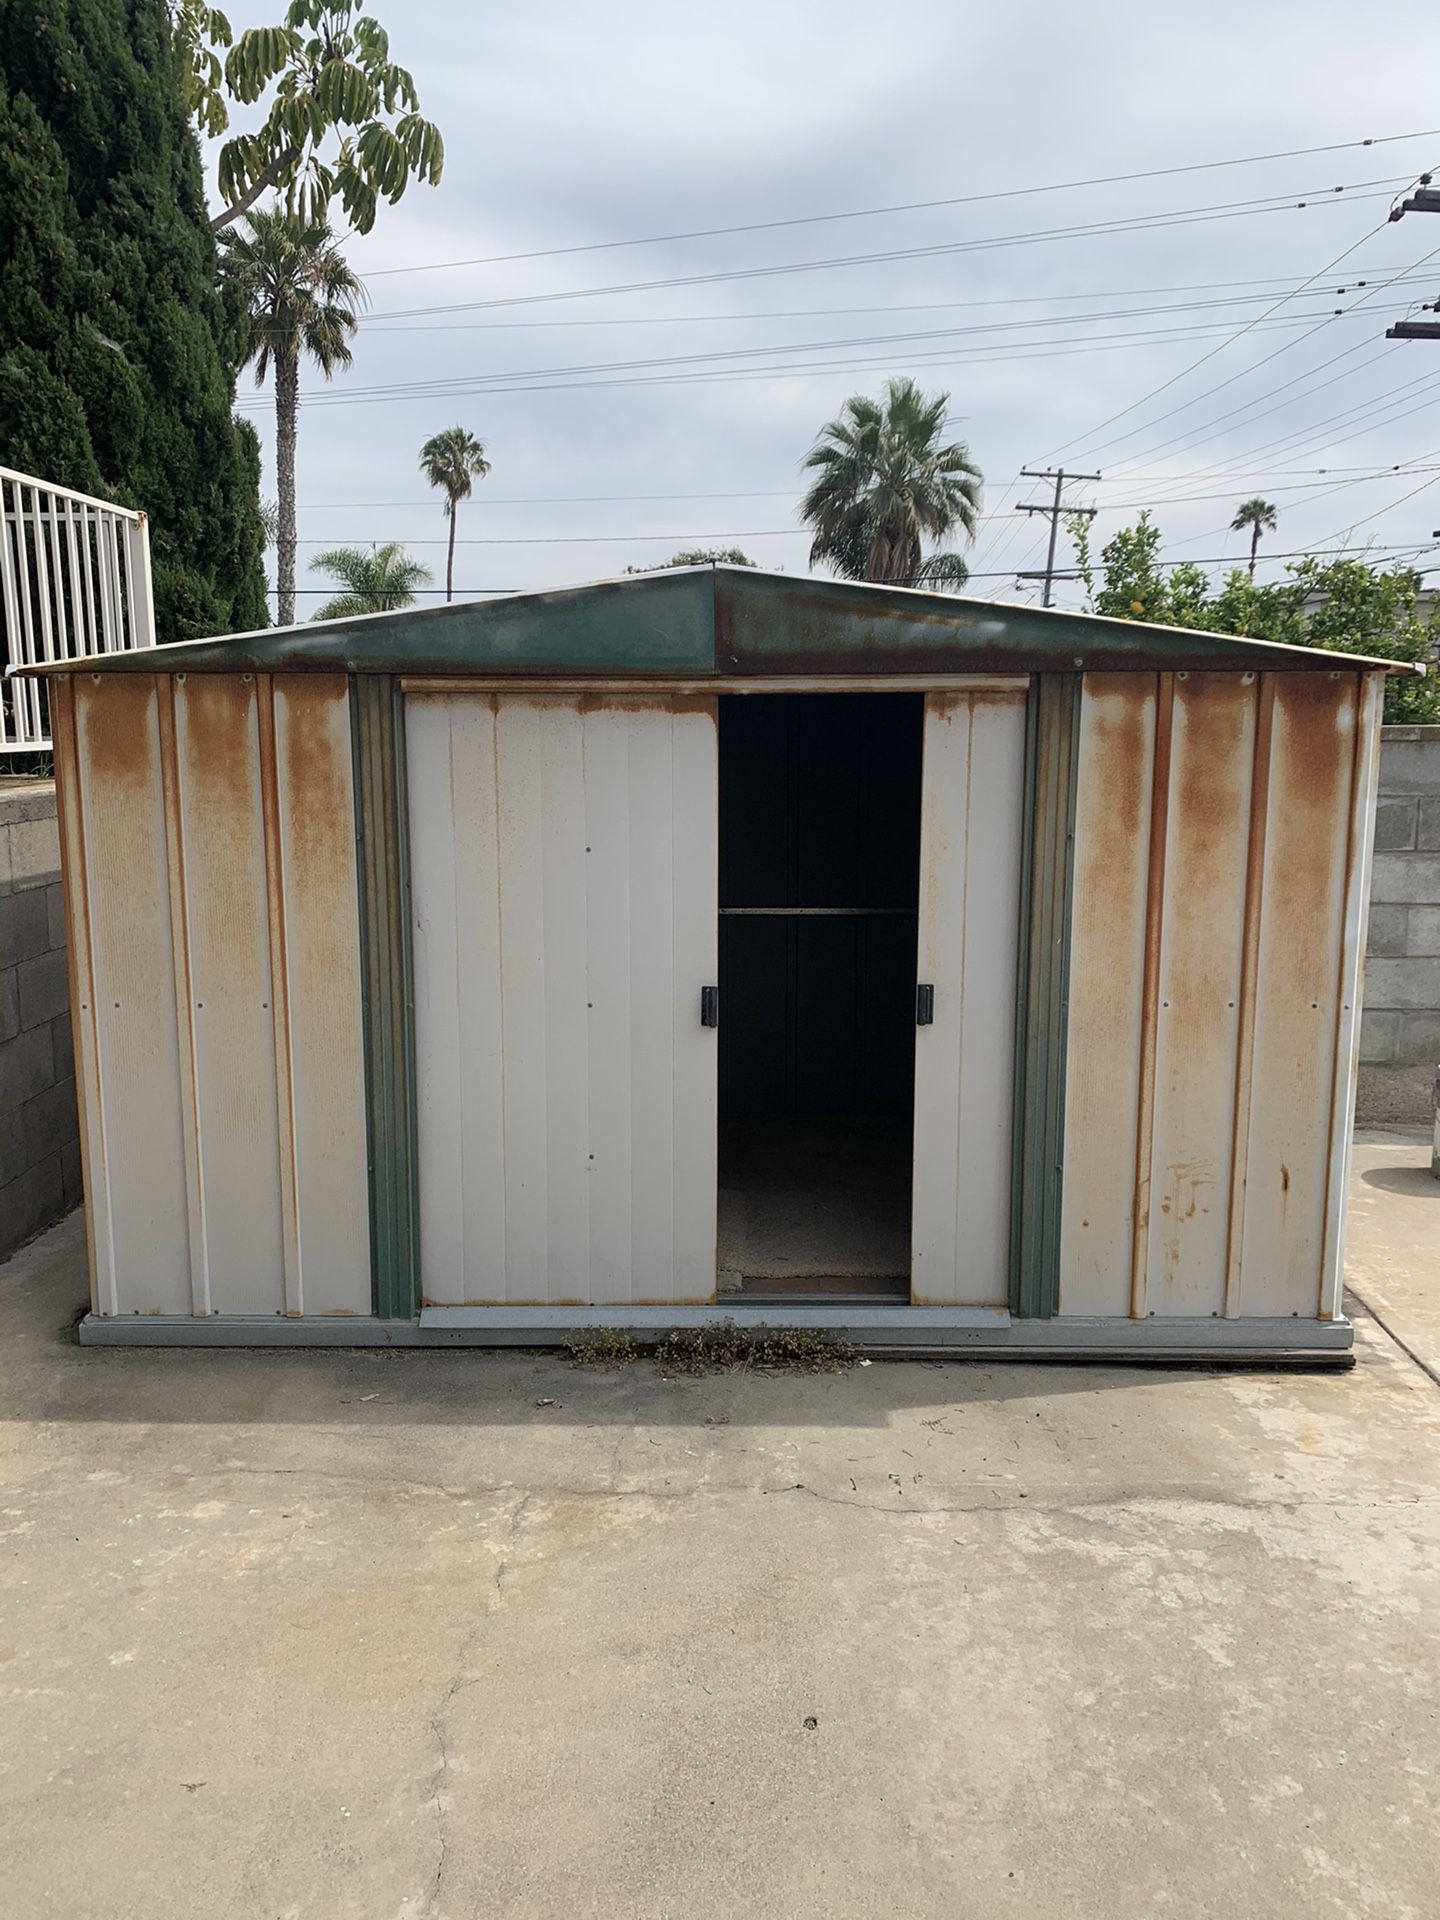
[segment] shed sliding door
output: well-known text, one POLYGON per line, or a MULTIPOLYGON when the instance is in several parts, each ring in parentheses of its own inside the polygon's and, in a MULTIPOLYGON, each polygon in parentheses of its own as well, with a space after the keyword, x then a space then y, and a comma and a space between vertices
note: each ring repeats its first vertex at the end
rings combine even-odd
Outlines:
POLYGON ((700 1025, 700 988, 716 981, 717 871, 716 725, 714 700, 415 693, 405 703, 414 959, 422 1293, 430 1304, 706 1302, 714 1294, 716 1203, 716 1033, 700 1025))
POLYGON ((917 1028, 912 1236, 912 1299, 918 1304, 1004 1307, 1008 1299, 1015 1030, 1024 799, 1026 694, 980 690, 927 696, 924 728, 918 979, 934 986, 933 1023, 917 1028))

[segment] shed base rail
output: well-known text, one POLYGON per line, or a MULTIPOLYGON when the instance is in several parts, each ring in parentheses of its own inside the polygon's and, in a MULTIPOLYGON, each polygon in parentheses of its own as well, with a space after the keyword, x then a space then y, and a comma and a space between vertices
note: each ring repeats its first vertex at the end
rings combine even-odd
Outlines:
POLYGON ((1348 1320, 1174 1318, 1013 1320, 1003 1311, 964 1308, 751 1306, 426 1308, 415 1322, 346 1315, 305 1318, 246 1316, 86 1316, 78 1328, 81 1344, 111 1346, 456 1348, 558 1346, 577 1329, 607 1327, 629 1332, 639 1345, 652 1344, 671 1329, 729 1322, 744 1328, 781 1325, 833 1332, 870 1353, 894 1356, 1174 1364, 1246 1364, 1352 1366, 1353 1328, 1348 1320))

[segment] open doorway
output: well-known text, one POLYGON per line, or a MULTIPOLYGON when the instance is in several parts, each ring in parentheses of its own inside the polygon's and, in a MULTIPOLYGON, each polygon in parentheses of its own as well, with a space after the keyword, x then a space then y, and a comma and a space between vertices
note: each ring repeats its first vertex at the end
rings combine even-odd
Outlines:
POLYGON ((909 1299, 923 695, 819 694, 724 696, 719 703, 720 982, 719 1076, 719 1269, 721 1290, 754 1298, 909 1299))

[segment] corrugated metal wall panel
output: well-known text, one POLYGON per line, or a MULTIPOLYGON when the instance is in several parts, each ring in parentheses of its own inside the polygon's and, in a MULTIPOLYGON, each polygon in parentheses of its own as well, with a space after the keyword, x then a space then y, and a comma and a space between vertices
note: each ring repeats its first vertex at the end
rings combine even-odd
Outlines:
POLYGON ((298 1310, 305 1315, 369 1313, 371 1305, 367 1156, 351 718, 347 680, 341 675, 295 673, 272 678, 293 1120, 298 1253, 298 1310))
POLYGON ((193 1305, 179 1046, 157 676, 78 676, 74 684, 80 801, 85 845, 84 889, 90 932, 94 1029, 90 1039, 81 1003, 81 1044, 96 1047, 100 1116, 88 1116, 87 1139, 103 1155, 107 1214, 94 1225, 99 1312, 191 1314, 193 1305))
POLYGON ((1346 974, 1345 930, 1354 915, 1355 873, 1368 838, 1368 809, 1355 798, 1360 760, 1374 719, 1354 673, 1136 676, 1131 692, 1111 675, 1087 678, 1082 725, 1062 1244, 1062 1312, 1115 1314, 1131 1306, 1140 1315, 1314 1316, 1340 1198, 1331 1165, 1334 1139, 1349 1129, 1345 1087, 1336 1090, 1336 1055, 1355 994, 1346 974), (1132 1227, 1138 1259, 1126 1255, 1132 1227))
POLYGON ((422 1257, 426 1300, 446 1304, 703 1300, 713 1292, 715 1198, 714 1035, 699 1028, 699 987, 715 978, 716 876, 715 726, 713 701, 486 695, 411 695, 406 703, 412 845, 422 1257))
POLYGON ((1331 1098, 1334 1080, 1349 809, 1357 734, 1358 677, 1295 673, 1267 677, 1269 736, 1256 757, 1269 760, 1258 937, 1253 986, 1253 1054, 1249 1084, 1248 1140, 1231 1238, 1242 1274, 1232 1309, 1248 1314, 1314 1314, 1323 1249, 1331 1098))
POLYGON ((1150 1187, 1147 1305, 1152 1313, 1201 1315, 1220 1313, 1225 1301, 1228 1208, 1232 1160, 1250 796, 1254 754, 1256 683, 1228 675, 1175 675, 1155 1057, 1154 1122, 1150 1187))
POLYGON ((197 1309, 225 1313, 268 1313, 284 1305, 275 1285, 284 1268, 266 865, 255 682, 250 677, 193 675, 161 684, 173 690, 178 799, 193 1041, 200 1226, 196 1235, 197 1309))
POLYGON ((83 930, 76 952, 77 1019, 97 1312, 175 1315, 369 1312, 370 1288, 349 704, 343 676, 289 676, 273 685, 263 676, 100 675, 74 681, 74 758, 62 747, 73 914, 83 930))
POLYGON ((1086 675, 1081 705, 1071 957, 1059 1312, 1084 1316, 1129 1314, 1145 948, 1145 926, 1158 680, 1154 674, 1086 675))
POLYGON ((1011 1143, 1026 716, 1024 693, 929 694, 925 712, 918 977, 936 988, 933 1024, 917 1029, 912 1240, 912 1297, 916 1303, 1003 1306, 1008 1302, 1011 1143))

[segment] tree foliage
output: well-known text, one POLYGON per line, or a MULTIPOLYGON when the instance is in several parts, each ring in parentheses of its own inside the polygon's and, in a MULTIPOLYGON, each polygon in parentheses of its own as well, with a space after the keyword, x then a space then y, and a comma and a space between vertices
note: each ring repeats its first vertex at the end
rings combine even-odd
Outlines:
POLYGON ((632 575, 673 568, 718 564, 752 567, 756 564, 738 547, 682 550, 663 562, 626 566, 625 573, 632 575))
POLYGON ((180 75, 162 0, 8 0, 0 9, 0 444, 8 465, 145 510, 150 522, 158 631, 165 641, 253 627, 265 620, 257 439, 231 412, 240 339, 216 288, 214 243, 204 205, 199 154, 184 111, 180 75))
POLYGON ((446 575, 446 601, 452 601, 457 508, 460 501, 472 496, 474 480, 488 475, 492 468, 483 443, 462 426, 458 425, 432 436, 422 447, 420 458, 421 471, 432 486, 442 489, 446 497, 444 511, 449 522, 446 575))
POLYGON ((327 379, 351 362, 350 339, 356 328, 365 290, 347 264, 327 223, 305 220, 276 208, 256 210, 225 235, 221 263, 225 281, 241 303, 248 326, 244 356, 255 363, 257 385, 273 367, 276 409, 276 510, 277 598, 281 624, 293 621, 296 535, 295 469, 300 365, 306 359, 318 366, 327 379))
POLYGON ((926 541, 943 545, 958 532, 972 539, 979 515, 981 475, 963 442, 942 440, 950 399, 946 392, 927 396, 909 378, 892 378, 881 401, 855 394, 822 430, 802 467, 817 474, 800 508, 813 533, 810 563, 825 563, 843 577, 909 587, 927 584, 953 589, 969 576, 962 558, 945 550, 925 557, 926 541))
POLYGON ((1112 617, 1432 665, 1426 677, 1393 677, 1386 683, 1386 720, 1414 723, 1440 721, 1440 677, 1435 670, 1440 620, 1420 605, 1421 577, 1405 567, 1375 568, 1358 559, 1311 556, 1287 564, 1283 580, 1258 585, 1246 569, 1234 568, 1215 591, 1203 569, 1190 563, 1168 569, 1158 560, 1162 535, 1146 512, 1133 527, 1120 529, 1100 552, 1098 574, 1090 552, 1088 522, 1078 518, 1068 522, 1090 611, 1112 617))
POLYGON ((400 543, 393 542, 369 548, 337 548, 317 555, 311 562, 312 570, 330 574, 342 583, 345 590, 325 603, 313 617, 320 621, 397 610, 414 603, 417 588, 427 585, 432 578, 429 568, 407 555, 400 543))
POLYGON ((260 125, 233 134, 220 150, 216 179, 225 205, 213 224, 224 228, 271 188, 279 192, 287 210, 306 223, 323 222, 337 195, 351 228, 369 233, 381 199, 393 203, 401 197, 412 178, 435 185, 443 174, 444 146, 437 128, 421 115, 413 76, 390 58, 388 34, 376 19, 356 11, 356 0, 292 0, 280 24, 249 29, 235 40, 226 14, 197 0, 170 0, 170 19, 183 63, 185 98, 200 127, 213 138, 230 130, 230 102, 261 109, 260 125))

